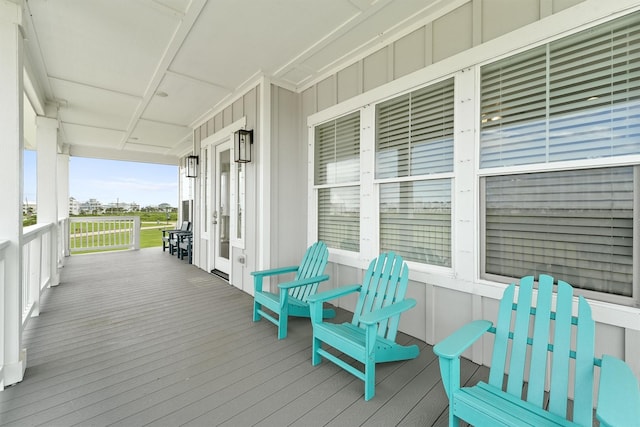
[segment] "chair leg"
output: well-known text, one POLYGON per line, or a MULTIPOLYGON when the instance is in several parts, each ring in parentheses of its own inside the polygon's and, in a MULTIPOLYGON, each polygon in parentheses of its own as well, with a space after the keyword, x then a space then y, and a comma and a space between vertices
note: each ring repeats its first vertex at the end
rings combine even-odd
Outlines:
POLYGON ((282 339, 286 338, 287 334, 288 322, 288 316, 282 313, 281 312, 279 316, 278 329, 278 339, 282 339))
POLYGON ((288 322, 288 294, 286 291, 282 292, 281 290, 280 297, 280 312, 278 315, 278 339, 282 339, 286 338, 287 334, 288 322))
POLYGON ((375 393, 375 362, 369 358, 365 363, 365 401, 367 401, 374 397, 375 393))
POLYGON ((316 366, 321 363, 322 358, 318 351, 321 347, 321 341, 318 339, 314 337, 312 343, 312 366, 316 366))
POLYGON ((260 320, 261 318, 259 311, 261 308, 261 304, 257 303, 254 299, 253 319, 254 322, 256 322, 260 320))
POLYGON ((454 416, 453 412, 451 407, 449 407, 449 427, 459 427, 460 423, 460 419, 454 416))

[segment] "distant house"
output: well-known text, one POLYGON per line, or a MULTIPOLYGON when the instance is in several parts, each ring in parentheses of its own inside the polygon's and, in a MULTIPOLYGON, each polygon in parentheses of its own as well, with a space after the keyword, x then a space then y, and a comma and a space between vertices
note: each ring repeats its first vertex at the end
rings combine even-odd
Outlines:
POLYGON ((69 214, 72 215, 79 215, 80 213, 80 204, 74 197, 70 197, 69 200, 69 214))
POLYGON ((101 202, 96 199, 89 199, 89 200, 80 204, 80 213, 91 214, 100 214, 104 213, 104 208, 101 202))

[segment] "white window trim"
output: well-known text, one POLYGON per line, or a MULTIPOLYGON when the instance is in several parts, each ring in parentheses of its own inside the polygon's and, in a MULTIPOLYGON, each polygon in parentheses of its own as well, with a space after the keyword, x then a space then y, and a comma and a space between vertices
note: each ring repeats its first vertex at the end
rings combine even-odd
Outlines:
MULTIPOLYGON (((455 237, 452 243, 454 256, 451 270, 433 267, 428 270, 420 270, 425 265, 408 262, 411 280, 428 284, 433 287, 471 294, 475 304, 483 298, 500 300, 506 284, 481 279, 478 249, 480 244, 480 213, 479 186, 480 178, 497 172, 491 169, 478 169, 479 143, 478 124, 474 118, 480 117, 479 77, 481 66, 603 23, 640 9, 636 0, 620 0, 615 2, 600 2, 596 8, 593 1, 586 1, 508 34, 477 46, 316 113, 307 117, 309 151, 309 210, 309 241, 313 240, 317 234, 316 196, 313 185, 313 146, 315 125, 413 90, 437 79, 444 79, 461 70, 466 73, 462 83, 456 77, 456 106, 454 154, 454 196, 452 202, 454 216, 452 233, 455 237), (464 151, 465 156, 460 156, 459 151, 472 144, 475 149, 464 151), (469 235, 474 241, 472 246, 468 245, 469 235), (575 22, 585 23, 576 27, 575 22)), ((595 300, 590 302, 595 320, 615 326, 640 331, 640 309, 608 302, 595 300)), ((352 254, 341 254, 334 251, 330 255, 330 261, 353 267, 366 268, 366 261, 353 258, 352 254)), ((603 166, 638 164, 638 156, 608 160, 599 163, 603 166)), ((536 166, 540 172, 568 166, 562 163, 536 166)), ((584 161, 573 161, 570 166, 576 168, 593 166, 584 161)), ((518 173, 520 167, 514 167, 509 172, 518 173)))

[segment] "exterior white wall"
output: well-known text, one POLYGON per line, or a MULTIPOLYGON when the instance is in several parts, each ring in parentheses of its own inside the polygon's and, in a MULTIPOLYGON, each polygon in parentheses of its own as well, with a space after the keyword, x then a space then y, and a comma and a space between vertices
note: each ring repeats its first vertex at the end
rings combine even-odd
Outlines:
MULTIPOLYGON (((296 93, 263 80, 260 84, 240 96, 194 130, 195 146, 198 152, 203 141, 217 134, 237 120, 246 119, 245 129, 254 129, 254 143, 252 149, 252 162, 246 164, 246 223, 244 247, 231 246, 231 284, 251 294, 253 287, 252 271, 276 266, 293 265, 299 262, 308 244, 306 238, 307 216, 307 191, 306 180, 299 178, 306 175, 307 167, 307 145, 301 137, 300 96, 296 93), (269 115, 263 114, 263 108, 268 108, 269 115), (269 120, 268 127, 264 121, 269 120)), ((195 263, 205 269, 206 261, 203 256, 195 263)))
POLYGON ((271 240, 269 245, 271 256, 271 266, 295 265, 299 262, 307 247, 306 237, 307 215, 306 207, 307 193, 306 180, 299 178, 305 176, 308 162, 307 147, 302 141, 298 125, 300 121, 299 96, 295 93, 272 84, 271 89, 271 136, 272 140, 271 147, 270 169, 271 185, 271 240))
MULTIPOLYGON (((525 0, 516 2, 493 0, 473 0, 465 3, 446 14, 409 31, 401 38, 362 58, 355 58, 353 64, 329 74, 320 81, 303 89, 301 96, 302 119, 310 126, 340 116, 448 76, 456 76, 456 95, 455 192, 453 202, 453 265, 452 269, 432 268, 422 265, 411 265, 409 295, 418 301, 417 307, 402 317, 401 330, 430 343, 437 342, 470 320, 482 318, 495 319, 499 300, 505 286, 479 279, 479 194, 476 164, 476 148, 477 107, 465 96, 476 91, 479 65, 595 24, 638 7, 637 2, 623 0, 604 4, 598 1, 525 0)), ((596 301, 590 301, 597 326, 596 351, 598 355, 605 352, 628 360, 640 379, 640 365, 635 360, 640 348, 640 309, 596 301)), ((357 257, 331 254, 330 287, 357 282, 371 255, 365 247, 357 257)), ((491 338, 469 350, 466 355, 478 363, 490 364, 491 338)), ((313 239, 315 221, 311 201, 308 240, 313 239)), ((343 300, 340 305, 352 309, 354 301, 343 300)), ((366 224, 361 224, 361 234, 371 233, 366 224)), ((302 138, 310 139, 313 131, 302 132, 302 138)), ((367 123, 362 122, 362 129, 366 133, 367 123)))
MULTIPOLYGON (((199 151, 199 142, 240 117, 247 117, 247 129, 262 130, 263 140, 257 139, 254 148, 254 161, 248 166, 247 185, 247 223, 245 248, 232 254, 232 284, 251 293, 251 270, 295 263, 304 249, 314 238, 315 214, 307 202, 310 198, 309 176, 311 169, 309 150, 311 124, 328 120, 439 79, 456 75, 456 94, 466 94, 476 90, 479 65, 581 29, 639 6, 632 0, 605 2, 597 0, 525 0, 514 2, 499 0, 470 0, 454 2, 450 12, 407 29, 404 35, 391 43, 354 59, 350 65, 327 73, 321 80, 293 92, 269 83, 270 90, 254 88, 241 95, 195 129, 195 149, 199 151), (271 99, 261 103, 259 92, 271 99), (244 265, 238 262, 240 254, 246 259, 244 265)), ((455 172, 453 265, 451 269, 412 264, 408 296, 417 299, 418 306, 403 316, 399 329, 429 343, 435 343, 468 321, 480 318, 495 319, 498 302, 505 285, 479 279, 479 193, 477 181, 475 119, 478 115, 477 105, 457 95, 456 116, 455 172)), ((591 300, 594 317, 597 323, 596 353, 606 352, 626 359, 640 378, 640 364, 634 358, 640 351, 640 309, 591 300)), ((333 287, 359 282, 370 258, 375 255, 370 248, 364 248, 362 253, 353 257, 332 253, 327 271, 331 278, 327 286, 333 287)), ((486 339, 466 353, 476 362, 489 364, 491 339, 486 339)), ((341 306, 351 309, 356 301, 346 298, 340 301, 341 306)), ((362 224, 361 234, 373 233, 372 224, 362 224)))
MULTIPOLYGON (((199 154, 204 143, 212 143, 210 149, 213 150, 216 143, 226 141, 227 134, 232 124, 244 120, 246 130, 254 130, 254 143, 252 149, 252 162, 246 164, 246 198, 245 202, 246 220, 244 247, 231 246, 230 251, 231 268, 230 275, 231 284, 249 293, 253 283, 251 279, 250 272, 258 269, 260 236, 259 227, 259 210, 258 206, 260 177, 258 165, 262 163, 260 145, 268 142, 261 135, 260 117, 261 109, 260 82, 256 85, 241 94, 227 105, 222 107, 211 117, 194 129, 194 153, 199 154), (211 142, 212 137, 215 141, 211 142)), ((197 212, 204 207, 201 202, 202 192, 200 188, 204 183, 201 174, 195 182, 197 187, 195 191, 196 196, 194 218, 194 235, 196 239, 194 245, 195 254, 194 263, 203 269, 207 270, 209 253, 206 248, 208 241, 199 238, 202 228, 202 215, 197 212)))

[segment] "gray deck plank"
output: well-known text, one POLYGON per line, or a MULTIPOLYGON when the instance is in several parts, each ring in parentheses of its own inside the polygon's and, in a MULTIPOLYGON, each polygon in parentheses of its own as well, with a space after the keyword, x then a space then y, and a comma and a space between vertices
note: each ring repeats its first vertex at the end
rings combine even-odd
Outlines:
MULTIPOLYGON (((418 358, 399 363, 394 371, 380 382, 376 381, 376 398, 369 402, 359 399, 347 408, 329 423, 328 426, 337 426, 352 425, 364 419, 368 425, 396 425, 416 403, 410 403, 414 399, 418 400, 426 391, 421 383, 415 388, 414 380, 427 366, 432 364, 435 359, 430 347, 423 343, 420 345, 420 353, 418 358)), ((394 362, 389 365, 397 364, 394 362)))
MULTIPOLYGON (((422 351, 418 359, 378 365, 376 395, 370 403, 363 400, 363 382, 326 360, 317 367, 311 365, 311 326, 308 319, 291 319, 287 340, 278 340, 275 326, 266 321, 251 321, 252 298, 220 279, 155 248, 138 251, 72 256, 62 271, 61 285, 46 291, 42 300, 40 316, 31 320, 24 334, 24 345, 28 350, 28 367, 23 381, 0 392, 0 424, 4 426, 43 425, 57 427, 76 425, 106 426, 245 425, 275 426, 286 425, 430 425, 443 419, 447 406, 431 346, 404 334, 398 336, 402 343, 418 343, 422 351)), ((336 321, 348 321, 352 313, 338 308, 336 321)))

